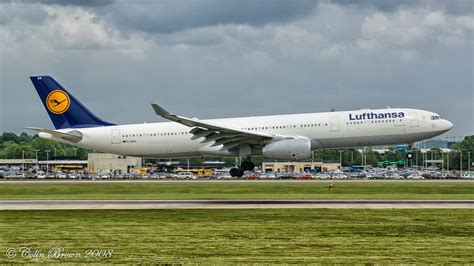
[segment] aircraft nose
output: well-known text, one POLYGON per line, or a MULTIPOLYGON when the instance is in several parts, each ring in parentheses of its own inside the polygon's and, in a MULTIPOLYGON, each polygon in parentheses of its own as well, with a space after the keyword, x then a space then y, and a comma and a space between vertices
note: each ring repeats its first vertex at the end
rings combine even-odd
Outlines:
POLYGON ((445 120, 446 125, 446 129, 449 130, 452 128, 453 128, 453 123, 449 122, 451 121, 445 120))

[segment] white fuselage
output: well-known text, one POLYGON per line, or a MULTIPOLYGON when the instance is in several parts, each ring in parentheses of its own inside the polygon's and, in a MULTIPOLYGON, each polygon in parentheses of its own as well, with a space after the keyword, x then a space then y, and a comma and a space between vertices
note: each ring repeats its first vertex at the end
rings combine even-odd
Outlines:
MULTIPOLYGON (((435 113, 427 111, 412 109, 391 108, 386 109, 317 113, 248 117, 202 120, 224 126, 257 132, 263 132, 302 137, 311 139, 311 149, 353 147, 401 144, 410 144, 437 136, 452 128, 452 124, 435 113), (392 114, 404 113, 403 118, 392 114)), ((207 155, 230 156, 239 155, 225 150, 221 152, 221 146, 212 147, 210 143, 201 143, 201 139, 192 140, 191 128, 174 122, 164 122, 162 123, 153 123, 122 125, 85 128, 63 129, 58 131, 62 132, 79 131, 83 137, 81 141, 72 145, 97 151, 124 155, 163 158, 171 158, 201 156, 207 155)), ((58 140, 47 133, 40 133, 40 137, 58 140)))

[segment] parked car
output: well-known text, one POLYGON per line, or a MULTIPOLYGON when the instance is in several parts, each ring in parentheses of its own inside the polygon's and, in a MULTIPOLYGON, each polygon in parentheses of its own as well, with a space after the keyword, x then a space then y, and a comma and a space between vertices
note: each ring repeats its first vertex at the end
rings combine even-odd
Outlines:
POLYGON ((55 178, 64 179, 68 178, 66 177, 68 176, 64 173, 56 173, 55 178))
POLYGON ((313 178, 311 174, 309 173, 301 173, 303 174, 299 174, 296 178, 300 180, 308 180, 313 178))
POLYGON ((75 173, 71 173, 66 176, 71 179, 75 179, 79 178, 79 175, 75 173))
POLYGON ((37 179, 44 179, 46 178, 46 174, 42 171, 37 171, 36 176, 37 179))
POLYGON ((218 176, 217 175, 217 179, 230 179, 234 178, 229 174, 231 173, 227 172, 222 174, 218 176))
POLYGON ((317 179, 328 179, 332 177, 328 174, 322 173, 317 173, 318 174, 314 175, 314 178, 317 179))
POLYGON ((193 173, 191 172, 179 172, 173 176, 177 179, 194 179, 195 177, 193 173))
POLYGON ((465 172, 461 174, 461 178, 466 179, 474 179, 474 172, 465 172))
POLYGON ((406 177, 408 179, 424 179, 424 177, 416 173, 414 173, 406 177))
POLYGON ((268 173, 264 174, 260 174, 260 178, 263 179, 263 178, 268 179, 277 179, 277 176, 275 174, 271 173, 268 173))
POLYGON ((248 180, 253 180, 260 179, 259 175, 258 175, 255 173, 251 173, 247 174, 243 177, 248 180))

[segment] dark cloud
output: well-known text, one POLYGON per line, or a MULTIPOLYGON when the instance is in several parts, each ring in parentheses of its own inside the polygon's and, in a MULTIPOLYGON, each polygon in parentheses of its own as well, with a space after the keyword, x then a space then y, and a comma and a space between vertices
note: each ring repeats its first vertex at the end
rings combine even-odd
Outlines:
POLYGON ((366 8, 373 8, 383 12, 392 12, 400 9, 401 8, 426 7, 443 10, 448 13, 455 14, 464 14, 473 13, 473 9, 474 5, 472 0, 455 0, 451 1, 439 0, 375 0, 329 0, 330 2, 341 5, 351 5, 358 6, 366 8))
POLYGON ((89 7, 104 6, 112 4, 115 0, 0 0, 0 3, 23 3, 28 4, 37 3, 51 5, 58 4, 56 5, 61 5, 82 6, 89 7))
POLYGON ((32 24, 37 24, 37 25, 41 24, 45 21, 47 17, 47 13, 44 9, 38 8, 25 8, 22 6, 10 5, 6 4, 8 5, 3 5, 0 9, 0 24, 6 24, 14 22, 18 22, 32 24), (11 15, 14 14, 14 16, 11 15))
POLYGON ((51 123, 27 76, 51 74, 100 117, 122 124, 158 120, 148 104, 152 102, 161 103, 171 111, 192 117, 209 118, 323 111, 386 107, 409 107, 436 111, 456 125, 449 135, 465 135, 474 132, 472 24, 472 16, 464 16, 473 9, 466 1, 345 1, 327 0, 315 1, 211 0, 189 1, 117 1, 14 1, 33 4, 3 4, 0 9, 0 131, 22 131, 26 126, 51 127, 51 123), (399 13, 401 9, 411 10, 409 21, 399 13), (423 23, 430 13, 432 25, 423 23), (42 4, 54 4, 45 9, 42 4), (405 36, 408 31, 418 34, 405 36))
POLYGON ((330 2, 341 5, 351 5, 365 7, 369 7, 374 8, 381 11, 387 12, 391 12, 397 10, 401 7, 412 6, 418 5, 421 1, 411 0, 399 0, 395 1, 391 0, 382 1, 378 0, 330 0, 330 2))
POLYGON ((277 0, 268 1, 264 0, 212 0, 190 1, 154 1, 146 2, 145 6, 142 1, 117 1, 114 5, 101 9, 100 12, 121 27, 136 29, 146 32, 159 33, 170 33, 198 27, 213 26, 223 24, 237 24, 260 25, 275 22, 284 22, 303 17, 311 13, 316 5, 317 1, 311 0, 301 0, 297 1, 277 0))

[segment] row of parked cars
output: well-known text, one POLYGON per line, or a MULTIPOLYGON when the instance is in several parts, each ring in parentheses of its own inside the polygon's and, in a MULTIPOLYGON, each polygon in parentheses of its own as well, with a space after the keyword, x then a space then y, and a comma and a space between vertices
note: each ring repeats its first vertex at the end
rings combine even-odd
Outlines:
MULTIPOLYGON (((306 172, 284 173, 247 172, 242 178, 247 180, 264 179, 294 179, 299 180, 322 179, 320 180, 329 179, 403 179, 474 179, 474 172, 463 172, 460 176, 451 172, 437 171, 430 170, 422 171, 409 169, 397 170, 375 169, 368 169, 360 172, 345 172, 338 170, 327 173, 312 173, 306 172)), ((0 178, 13 179, 90 179, 94 180, 99 179, 235 179, 227 172, 222 172, 210 175, 200 176, 195 175, 191 172, 166 173, 160 172, 153 172, 145 174, 119 174, 101 173, 97 174, 53 172, 45 173, 41 171, 36 173, 30 172, 23 172, 15 170, 7 170, 9 171, 0 170, 0 178)))

